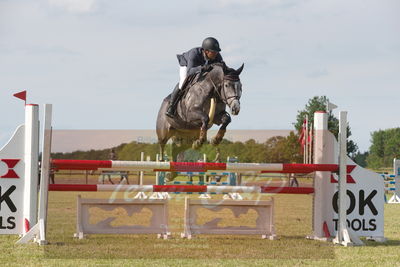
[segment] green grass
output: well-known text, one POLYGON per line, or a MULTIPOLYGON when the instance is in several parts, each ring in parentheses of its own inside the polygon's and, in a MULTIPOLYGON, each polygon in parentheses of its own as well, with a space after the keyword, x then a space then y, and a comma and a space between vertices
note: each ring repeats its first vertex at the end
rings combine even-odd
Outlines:
MULTIPOLYGON (((275 195, 275 224, 279 240, 263 240, 258 236, 243 236, 201 235, 191 240, 181 239, 180 234, 183 229, 184 200, 185 194, 175 195, 171 201, 169 208, 171 229, 174 237, 168 240, 157 239, 155 235, 90 235, 87 239, 77 240, 72 238, 76 228, 76 197, 78 193, 66 192, 50 192, 49 203, 48 234, 49 246, 38 246, 34 244, 24 245, 15 245, 18 236, 0 236, 0 258, 2 266, 107 266, 111 265, 122 266, 196 266, 270 266, 274 265, 291 266, 295 265, 328 266, 400 266, 400 205, 385 205, 385 236, 390 240, 384 244, 367 241, 364 247, 344 247, 336 246, 330 243, 308 240, 303 237, 311 233, 311 217, 312 197, 304 195, 275 195)), ((109 198, 110 193, 80 193, 85 198, 109 198)), ((243 224, 250 223, 243 217, 243 224)), ((119 198, 123 197, 122 193, 119 198)))

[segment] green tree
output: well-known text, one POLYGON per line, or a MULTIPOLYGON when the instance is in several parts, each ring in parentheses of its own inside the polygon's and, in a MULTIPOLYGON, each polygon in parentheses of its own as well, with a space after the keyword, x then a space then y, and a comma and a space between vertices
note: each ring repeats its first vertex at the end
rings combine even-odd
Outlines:
POLYGON ((298 137, 292 130, 289 135, 290 136, 285 137, 284 142, 284 156, 288 161, 288 163, 296 162, 298 163, 302 162, 303 158, 303 156, 301 153, 301 147, 299 142, 298 141, 298 137))
MULTIPOLYGON (((327 106, 329 99, 325 96, 315 96, 309 100, 304 109, 299 111, 296 118, 296 122, 294 124, 296 130, 298 134, 300 133, 303 125, 303 122, 308 114, 308 124, 309 129, 314 123, 314 113, 317 111, 323 111, 327 112, 327 106)), ((339 130, 339 120, 333 115, 332 111, 329 111, 328 116, 328 130, 332 132, 337 139, 339 130)), ((356 144, 353 140, 347 139, 347 152, 350 157, 354 159, 354 157, 358 150, 358 146, 356 144)), ((347 128, 347 138, 351 137, 351 129, 349 125, 347 128)))
MULTIPOLYGON (((52 158, 57 159, 66 159, 89 160, 108 160, 110 155, 111 148, 106 148, 108 149, 94 150, 93 149, 86 151, 75 151, 68 153, 52 153, 52 158)), ((138 144, 135 142, 128 144, 122 144, 116 147, 113 147, 117 155, 117 158, 121 160, 140 160, 140 151, 144 151, 137 148, 138 144), (135 151, 135 149, 139 151, 138 154, 134 153, 125 153, 131 150, 135 151)), ((141 144, 142 148, 148 146, 153 146, 150 144, 141 144)))
POLYGON ((371 134, 371 141, 370 152, 366 160, 369 168, 375 168, 387 167, 392 166, 393 158, 398 158, 400 155, 400 128, 392 128, 394 129, 380 130, 376 131, 371 134))
POLYGON ((151 160, 155 160, 155 155, 159 153, 159 145, 157 144, 139 143, 135 141, 128 144, 127 144, 120 149, 116 150, 117 154, 117 158, 120 160, 133 160, 137 161, 140 160, 141 156, 141 152, 144 152, 145 156, 151 155, 151 160))
POLYGON ((298 141, 298 136, 294 132, 290 132, 290 135, 286 137, 278 136, 273 137, 269 139, 264 143, 265 155, 265 162, 276 162, 283 163, 302 162, 302 156, 300 152, 301 147, 298 141))
POLYGON ((265 152, 264 147, 262 144, 258 143, 253 139, 249 139, 251 140, 248 140, 244 143, 245 147, 245 149, 242 154, 241 154, 239 159, 243 162, 249 162, 260 163, 265 161, 265 152))
POLYGON ((354 157, 354 161, 359 165, 362 167, 366 167, 367 165, 367 157, 369 156, 369 152, 367 151, 368 152, 360 153, 362 152, 357 152, 354 157))

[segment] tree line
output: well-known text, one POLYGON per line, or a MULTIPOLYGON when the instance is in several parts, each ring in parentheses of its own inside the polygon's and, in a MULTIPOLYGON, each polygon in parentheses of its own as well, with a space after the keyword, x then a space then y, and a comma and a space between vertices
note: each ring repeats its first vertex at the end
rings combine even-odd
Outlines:
MULTIPOLYGON (((270 138, 263 143, 259 143, 252 139, 245 142, 232 142, 224 139, 218 147, 222 163, 226 161, 228 157, 237 157, 240 162, 253 162, 257 163, 276 162, 289 163, 302 161, 301 148, 298 142, 298 137, 293 131, 286 137, 279 136, 270 138)), ((156 154, 160 152, 158 144, 140 143, 135 141, 127 144, 122 144, 114 149, 117 156, 118 160, 131 160, 136 161, 140 160, 141 152, 144 152, 145 156, 150 156, 150 160, 156 160, 156 154)), ((77 151, 69 153, 52 153, 52 158, 74 159, 109 160, 111 148, 102 150, 77 151)), ((198 150, 189 149, 185 151, 181 158, 183 161, 194 162, 203 159, 203 155, 205 154, 208 162, 212 162, 216 158, 217 150, 213 145, 206 143, 198 150)), ((171 145, 167 144, 166 149, 168 155, 171 149, 171 145)))

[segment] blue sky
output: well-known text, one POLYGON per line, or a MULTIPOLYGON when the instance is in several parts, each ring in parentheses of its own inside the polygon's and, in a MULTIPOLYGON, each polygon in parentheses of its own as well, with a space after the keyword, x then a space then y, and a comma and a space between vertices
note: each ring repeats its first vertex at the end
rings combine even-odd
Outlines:
POLYGON ((223 56, 228 65, 238 68, 243 61, 246 67, 241 76, 243 86, 242 107, 240 115, 232 119, 231 129, 291 129, 298 110, 303 109, 308 99, 316 95, 325 95, 342 110, 347 110, 354 140, 362 151, 368 149, 371 131, 400 126, 399 106, 400 72, 400 0, 289 0, 285 1, 273 0, 159 1, 94 0, 0 0, 0 109, 3 115, 0 127, 0 144, 6 142, 16 125, 23 121, 23 106, 12 94, 24 89, 28 90, 29 102, 54 104, 54 129, 153 129, 159 106, 163 97, 169 94, 178 79, 178 64, 175 55, 196 46, 207 36, 214 36, 220 41, 223 56))

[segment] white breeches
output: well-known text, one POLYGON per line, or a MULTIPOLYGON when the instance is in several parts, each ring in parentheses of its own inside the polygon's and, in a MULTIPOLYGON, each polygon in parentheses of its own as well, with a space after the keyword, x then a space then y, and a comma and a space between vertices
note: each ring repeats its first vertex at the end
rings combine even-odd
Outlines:
POLYGON ((179 89, 182 89, 182 86, 187 76, 187 66, 180 66, 179 74, 180 78, 179 85, 179 89))

